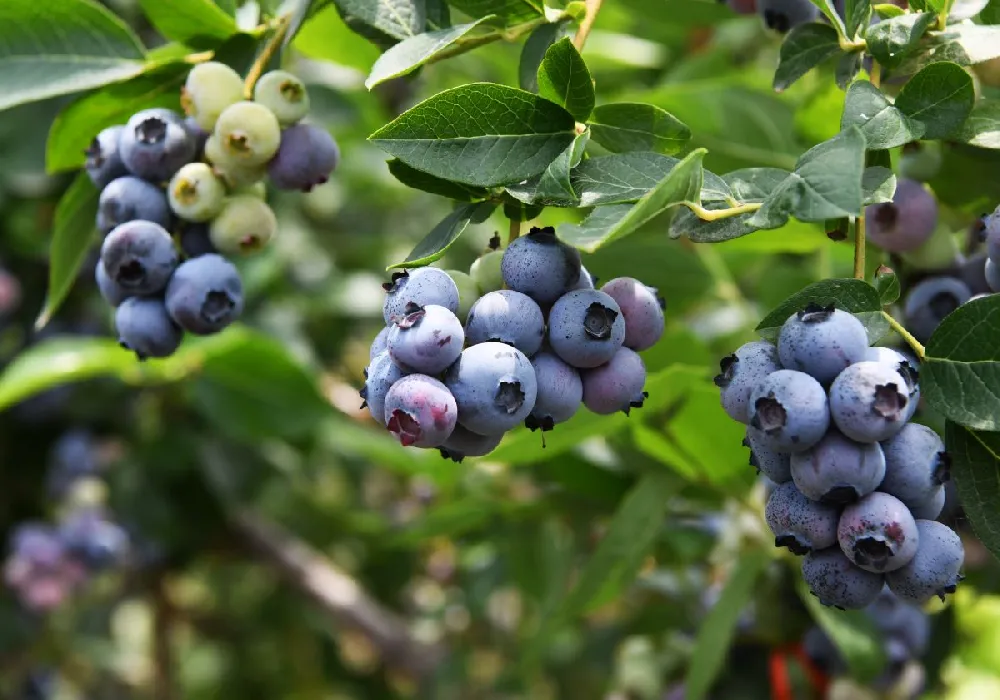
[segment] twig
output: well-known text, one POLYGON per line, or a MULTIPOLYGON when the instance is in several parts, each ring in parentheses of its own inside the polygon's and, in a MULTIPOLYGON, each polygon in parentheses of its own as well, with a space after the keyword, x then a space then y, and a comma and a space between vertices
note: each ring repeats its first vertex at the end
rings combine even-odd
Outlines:
POLYGON ((900 335, 908 345, 912 348, 914 352, 921 361, 925 358, 925 348, 910 332, 906 330, 904 326, 892 316, 883 310, 882 313, 892 329, 900 335))
POLYGON ((863 214, 855 220, 854 255, 854 278, 861 280, 865 280, 865 258, 866 248, 865 225, 865 218, 863 214))
POLYGON ((603 0, 585 0, 585 5, 586 11, 575 36, 573 42, 578 51, 582 51, 584 45, 590 33, 602 4, 603 0))
POLYGON ((247 75, 244 84, 244 97, 248 100, 252 99, 255 86, 266 66, 280 47, 291 20, 291 15, 284 15, 277 21, 275 32, 265 45, 259 56, 257 57, 247 75))
POLYGON ((710 222, 734 217, 746 213, 750 213, 758 211, 762 207, 762 203, 756 202, 735 205, 728 208, 713 210, 707 209, 697 203, 683 200, 680 204, 688 208, 701 220, 710 222))
POLYGON ((507 243, 508 247, 520 236, 520 221, 516 219, 509 219, 509 227, 507 243))
POLYGON ((153 627, 153 656, 155 673, 154 680, 154 697, 158 700, 177 700, 179 697, 174 677, 174 662, 171 644, 171 631, 173 624, 173 612, 171 604, 167 597, 162 576, 158 576, 153 585, 154 620, 153 627))

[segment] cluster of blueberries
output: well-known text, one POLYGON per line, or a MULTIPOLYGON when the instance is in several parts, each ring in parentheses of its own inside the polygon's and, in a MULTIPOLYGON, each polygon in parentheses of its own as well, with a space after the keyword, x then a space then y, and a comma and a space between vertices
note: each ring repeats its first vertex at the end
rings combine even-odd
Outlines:
POLYGON ((987 284, 994 293, 1000 293, 1000 205, 992 213, 983 217, 982 222, 981 236, 986 245, 987 253, 984 269, 987 284))
POLYGON ((857 318, 843 310, 811 304, 788 318, 781 328, 776 345, 765 341, 749 342, 721 361, 721 372, 715 379, 727 415, 747 425, 745 444, 751 449, 750 463, 774 483, 766 505, 765 519, 775 535, 775 544, 805 557, 802 568, 805 580, 822 603, 840 608, 861 609, 874 601, 885 584, 901 599, 918 604, 956 589, 965 555, 961 540, 953 530, 935 520, 943 510, 950 463, 941 440, 933 430, 910 421, 917 408, 920 394, 916 361, 893 348, 869 347, 866 329, 857 318))
POLYGON ((278 224, 266 200, 265 177, 278 189, 307 191, 327 180, 340 158, 336 142, 325 129, 300 121, 308 114, 310 102, 305 86, 296 76, 278 69, 265 74, 254 84, 252 100, 244 98, 244 82, 236 71, 220 62, 203 62, 188 73, 180 100, 188 117, 165 108, 139 110, 124 124, 103 129, 86 151, 86 171, 100 192, 96 227, 105 236, 95 274, 102 296, 116 309, 115 322, 121 344, 141 358, 170 356, 179 346, 185 332, 204 336, 222 331, 240 315, 244 305, 242 281, 236 267, 225 257, 257 251, 274 236, 278 224))
POLYGON ((104 491, 97 445, 89 432, 71 429, 54 444, 47 475, 49 496, 57 503, 60 516, 56 524, 40 521, 29 521, 18 526, 11 533, 7 558, 4 565, 4 580, 28 611, 43 613, 58 607, 84 586, 92 576, 125 563, 131 551, 131 538, 101 503, 104 491))
POLYGON ((501 251, 496 237, 489 252, 475 261, 468 274, 428 267, 395 274, 389 284, 383 310, 386 327, 373 341, 362 396, 374 419, 387 428, 405 446, 440 449, 442 456, 456 460, 491 453, 505 434, 523 422, 529 429, 546 431, 574 416, 581 404, 596 414, 611 414, 643 405, 646 368, 638 352, 653 347, 664 331, 663 303, 654 289, 630 277, 614 278, 598 290, 576 251, 559 240, 550 228, 533 228, 501 251))

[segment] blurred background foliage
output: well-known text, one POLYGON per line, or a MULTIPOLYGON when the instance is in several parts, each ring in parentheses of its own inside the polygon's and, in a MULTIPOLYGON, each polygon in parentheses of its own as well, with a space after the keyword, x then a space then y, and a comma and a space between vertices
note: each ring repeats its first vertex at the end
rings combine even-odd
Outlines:
MULTIPOLYGON (((629 417, 580 415, 545 437, 517 430, 491 456, 455 464, 429 451, 404 450, 367 418, 357 397, 370 341, 380 329, 385 266, 400 260, 450 208, 445 199, 407 189, 393 179, 367 135, 411 105, 445 88, 478 80, 516 85, 520 45, 495 44, 367 92, 362 83, 379 50, 348 30, 330 5, 303 28, 283 60, 309 83, 315 120, 328 126, 344 152, 334 179, 309 194, 271 193, 281 229, 273 247, 240 263, 248 291, 246 323, 215 338, 189 341, 175 358, 140 366, 110 339, 111 319, 86 266, 66 305, 46 330, 32 330, 44 296, 54 206, 71 178, 44 174, 45 135, 70 96, 0 112, 0 314, 0 361, 25 379, 0 396, 0 525, 8 534, 20 523, 57 517, 49 483, 67 432, 82 431, 104 474, 102 498, 131 537, 126 564, 101 573, 46 613, 28 610, 9 590, 0 594, 0 698, 272 698, 336 700, 378 698, 772 698, 769 664, 784 664, 795 681, 794 698, 816 697, 788 650, 812 623, 816 608, 799 597, 797 562, 774 551, 762 519, 763 490, 747 460, 740 427, 724 416, 711 380, 720 357, 749 338, 760 316, 812 280, 851 274, 851 245, 829 240, 821 227, 798 223, 713 246, 668 240, 663 220, 583 261, 601 279, 628 274, 658 288, 667 301, 668 333, 646 356, 651 404, 629 417), (60 368, 39 382, 31 362, 60 368)), ((725 5, 699 0, 614 0, 606 3, 585 51, 601 101, 634 100, 657 104, 690 125, 713 173, 751 166, 792 167, 799 153, 838 132, 843 95, 826 66, 779 95, 770 89, 779 44, 754 17, 736 17, 725 5)), ((964 529, 969 581, 946 607, 931 608, 934 634, 926 665, 928 698, 982 698, 1000 695, 1000 568, 964 529)), ((950 264, 960 229, 1000 199, 999 153, 945 144, 943 172, 931 184, 944 206, 940 262, 950 264)), ((453 245, 439 266, 465 270, 506 222, 498 213, 453 245)), ((134 0, 106 0, 153 47, 161 43, 134 0)), ((550 226, 577 213, 547 209, 540 222, 550 226)), ((960 507, 951 504, 952 518, 963 528, 960 507)))

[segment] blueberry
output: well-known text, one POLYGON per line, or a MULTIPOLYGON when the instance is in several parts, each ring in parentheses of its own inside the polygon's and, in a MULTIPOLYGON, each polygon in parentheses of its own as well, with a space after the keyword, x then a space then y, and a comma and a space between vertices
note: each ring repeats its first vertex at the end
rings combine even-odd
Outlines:
POLYGON ((877 443, 861 444, 848 439, 832 428, 816 445, 809 450, 793 454, 791 458, 791 476, 796 485, 804 495, 814 500, 838 504, 850 503, 872 492, 878 487, 885 475, 885 459, 881 448, 877 443))
POLYGON ((85 169, 91 180, 98 189, 103 189, 114 179, 127 175, 127 171, 120 157, 119 145, 121 134, 125 128, 121 124, 103 129, 93 140, 85 152, 85 169))
POLYGON ((930 622, 927 615, 918 607, 899 598, 886 585, 873 603, 864 610, 884 637, 898 640, 902 642, 911 658, 919 658, 927 651, 930 639, 930 622))
POLYGON ((528 358, 517 349, 502 343, 485 342, 465 349, 457 361, 446 372, 445 383, 452 392, 458 405, 460 424, 473 432, 483 435, 496 435, 512 429, 524 420, 534 408, 537 394, 537 383, 534 370, 528 358))
POLYGON ((994 293, 1000 292, 1000 267, 992 258, 988 258, 985 262, 984 267, 985 275, 987 284, 994 293))
POLYGON ((120 150, 122 161, 130 173, 151 182, 158 183, 168 181, 182 166, 194 160, 198 144, 185 127, 182 118, 174 112, 164 109, 149 109, 138 112, 129 119, 121 135, 120 150))
POLYGON ((883 586, 883 576, 857 567, 835 546, 824 550, 810 552, 802 561, 802 571, 804 579, 810 590, 820 601, 823 605, 836 607, 842 609, 860 609, 865 607, 876 599, 883 586))
POLYGON ((759 473, 763 475, 776 484, 784 483, 791 480, 791 459, 789 454, 775 451, 765 445, 766 438, 757 430, 748 426, 743 444, 750 449, 749 464, 757 469, 759 473))
POLYGON ((309 113, 310 103, 308 92, 303 82, 296 76, 286 71, 280 70, 275 70, 264 74, 257 82, 254 89, 254 101, 266 107, 273 112, 282 126, 290 126, 301 120, 309 113))
POLYGON ((819 11, 816 6, 807 0, 756 0, 756 10, 761 16, 766 27, 779 33, 785 34, 794 27, 817 20, 819 16, 819 11))
POLYGON ((594 368, 608 362, 623 344, 625 333, 625 321, 617 304, 608 294, 593 290, 578 290, 567 293, 558 299, 550 311, 548 338, 553 351, 569 364, 579 368, 594 368))
POLYGON ((541 310, 531 298, 524 294, 510 290, 500 290, 485 294, 477 300, 467 316, 466 332, 469 343, 475 344, 487 341, 501 342, 514 346, 530 357, 540 349, 545 335, 545 320, 541 310))
POLYGON ((441 446, 455 429, 457 413, 456 400, 446 386, 436 379, 420 374, 411 374, 395 382, 385 396, 384 418, 387 428, 399 441, 402 445, 428 448, 441 446))
POLYGON ((899 178, 892 201, 868 206, 865 211, 867 239, 884 250, 893 253, 901 253, 911 251, 920 247, 930 239, 937 225, 938 207, 934 198, 921 183, 911 179, 899 178))
POLYGON ((830 388, 830 412, 832 420, 846 436, 859 442, 876 442, 886 440, 900 431, 908 419, 909 390, 907 381, 891 366, 877 362, 863 361, 851 365, 837 376, 830 388))
POLYGON ((280 126, 275 115, 265 106, 247 101, 241 101, 226 107, 220 115, 216 123, 213 134, 220 152, 227 161, 242 167, 262 166, 269 162, 278 151, 282 136, 280 126))
POLYGON ((625 346, 619 348, 609 362, 596 368, 584 370, 581 374, 583 385, 583 403, 593 413, 607 415, 621 411, 628 415, 632 408, 641 407, 648 394, 643 391, 647 374, 641 356, 625 346))
POLYGON ((129 293, 139 295, 155 294, 166 286, 177 265, 178 257, 171 238, 165 229, 157 224, 147 221, 137 220, 119 225, 105 238, 101 248, 100 259, 109 278, 129 293))
POLYGON ((470 311, 472 307, 480 297, 480 293, 478 287, 469 274, 456 270, 444 270, 455 283, 459 296, 459 305, 455 315, 461 320, 467 319, 470 311))
POLYGON ((238 272, 234 265, 218 254, 206 254, 186 261, 178 266, 166 289, 165 300, 167 310, 175 322, 185 330, 197 335, 206 335, 219 332, 240 316, 244 304, 242 283, 238 272))
POLYGON ((745 424, 749 421, 748 413, 750 393, 756 384, 772 373, 782 369, 776 347, 772 344, 765 341, 753 341, 743 345, 734 353, 723 358, 720 362, 720 374, 714 378, 715 385, 720 388, 722 405, 726 413, 734 420, 745 424))
POLYGON ((964 549, 960 538, 952 529, 938 522, 927 520, 916 520, 916 527, 919 534, 919 544, 915 555, 908 564, 888 574, 886 578, 889 588, 904 601, 922 605, 936 595, 943 600, 946 593, 953 593, 962 577, 959 573, 964 561, 964 549))
POLYGON ((277 230, 277 221, 274 213, 267 203, 254 195, 232 195, 225 199, 220 212, 210 223, 209 234, 213 246, 222 253, 232 255, 245 254, 258 251, 271 241, 277 230))
POLYGON ((169 229, 171 219, 169 206, 166 195, 157 187, 137 177, 126 176, 115 179, 102 190, 98 203, 97 226, 102 234, 106 234, 119 225, 136 220, 149 221, 169 229))
POLYGON ((491 250, 478 258, 472 263, 469 273, 478 286, 480 293, 485 293, 502 289, 504 285, 501 269, 502 259, 504 254, 504 250, 491 250))
POLYGON ((947 490, 943 485, 933 490, 927 497, 907 503, 912 515, 915 519, 934 520, 940 516, 946 504, 947 498, 947 490))
POLYGON ((168 198, 172 211, 185 220, 196 222, 205 222, 217 216, 223 208, 226 192, 225 186, 207 163, 189 163, 181 168, 170 181, 168 188, 168 198))
POLYGON ((759 431, 761 439, 765 446, 777 451, 800 452, 808 449, 820 441, 826 432, 829 424, 829 412, 826 393, 818 382, 810 375, 792 370, 777 370, 758 382, 750 393, 747 416, 749 425, 759 431))
POLYGON ((503 438, 503 433, 490 436, 483 436, 468 430, 462 426, 457 424, 449 437, 440 447, 442 457, 460 463, 466 457, 474 457, 487 455, 497 447, 503 438))
POLYGON ((219 252, 211 242, 209 226, 205 223, 186 222, 182 225, 179 237, 179 244, 184 256, 191 258, 219 252))
POLYGON ((130 292, 114 281, 108 276, 103 264, 99 259, 95 267, 95 280, 100 293, 107 303, 113 307, 117 307, 127 298, 132 295, 130 292))
POLYGON ((953 311, 966 302, 972 295, 967 285, 962 281, 953 277, 942 276, 925 279, 912 288, 906 298, 904 306, 904 318, 906 327, 920 342, 926 342, 943 319, 953 311))
POLYGON ((813 626, 805 634, 802 641, 803 651, 817 668, 828 676, 835 677, 845 674, 848 670, 847 664, 839 650, 826 633, 818 626, 813 626))
POLYGON ((873 492, 846 507, 841 515, 837 533, 841 551, 856 565, 866 570, 878 573, 893 571, 904 566, 913 558, 918 546, 919 536, 915 521, 905 504, 890 494, 879 492, 873 492))
POLYGON ((507 287, 526 294, 541 305, 550 305, 576 285, 580 277, 581 263, 578 251, 556 238, 554 227, 543 228, 533 227, 529 233, 514 240, 506 249, 501 260, 501 274, 507 287))
MULTIPOLYGON (((569 291, 577 290, 592 289, 596 289, 596 278, 587 270, 585 266, 581 265, 579 278, 576 284, 571 287, 569 291)), ((601 290, 607 292, 607 290, 601 290)))
POLYGON ((765 520, 775 536, 775 547, 787 547, 793 554, 803 555, 813 550, 819 550, 831 547, 837 543, 837 525, 839 517, 839 511, 837 507, 816 502, 805 497, 791 481, 777 486, 768 499, 765 509, 765 520))
POLYGON ((935 431, 923 425, 908 423, 899 433, 881 444, 886 462, 886 476, 879 489, 894 496, 911 508, 932 498, 948 479, 950 462, 942 441, 935 431))
POLYGON ((888 347, 872 347, 867 350, 863 360, 882 363, 892 368, 906 381, 908 398, 906 409, 906 421, 910 420, 917 410, 920 400, 919 373, 919 361, 913 356, 888 347))
POLYGON ((394 362, 386 350, 373 357, 365 372, 366 381, 364 387, 361 391, 361 396, 364 401, 362 407, 367 406, 374 420, 385 427, 385 398, 393 384, 407 375, 406 371, 394 362))
POLYGON ((525 426, 534 431, 539 428, 544 431, 550 430, 557 424, 569 420, 578 410, 583 400, 583 385, 579 372, 551 352, 541 351, 530 360, 536 376, 537 392, 534 407, 525 421, 525 426))
POLYGON ((664 301, 658 294, 656 289, 645 285, 633 278, 622 277, 613 279, 601 287, 601 291, 609 295, 617 302, 625 321, 625 336, 624 345, 632 350, 639 351, 651 348, 663 335, 665 323, 664 314, 664 301))
POLYGON ((982 224, 983 224, 982 236, 986 244, 986 249, 988 257, 996 263, 1000 263, 1000 205, 992 213, 983 218, 982 224))
POLYGON ((172 321, 163 302, 159 298, 143 297, 129 297, 118 306, 115 317, 115 323, 119 338, 119 343, 125 348, 134 352, 140 361, 151 357, 166 357, 172 355, 180 345, 184 332, 172 321))
POLYGON ((386 325, 375 337, 370 347, 370 360, 372 360, 379 354, 388 349, 388 337, 391 327, 386 325))
POLYGON ((99 446, 92 433, 84 429, 76 428, 68 431, 59 436, 50 450, 46 474, 47 493, 54 500, 60 500, 66 497, 73 486, 83 479, 98 476, 102 465, 98 455, 99 446))
POLYGON ((403 316, 407 305, 411 303, 421 306, 434 305, 443 306, 453 313, 458 312, 459 302, 458 287, 448 274, 439 268, 425 267, 408 272, 394 273, 391 282, 382 285, 388 294, 383 306, 383 316, 386 324, 390 324, 394 318, 403 316))
POLYGON ((128 535, 122 527, 111 520, 98 509, 87 508, 72 512, 59 526, 58 533, 68 552, 92 570, 101 570, 122 562, 127 555, 130 543, 128 535))
POLYGON ((220 115, 226 108, 243 100, 244 85, 242 79, 238 73, 227 65, 217 62, 211 61, 195 65, 189 73, 181 92, 181 102, 185 111, 203 129, 209 131, 213 130, 220 115))
POLYGON ((339 162, 340 152, 337 143, 326 129, 310 124, 303 123, 289 127, 282 132, 278 152, 268 164, 268 173, 272 183, 277 189, 308 192, 318 185, 326 183, 339 162))
POLYGON ((194 160, 199 161, 203 159, 208 138, 211 136, 211 132, 202 128, 193 117, 188 116, 184 120, 184 125, 192 139, 194 140, 196 146, 194 160))
POLYGON ((397 319, 390 329, 387 343, 388 351, 395 362, 411 370, 430 375, 439 374, 457 360, 462 351, 465 340, 465 335, 460 321, 449 309, 436 305, 418 306, 413 303, 406 308, 406 315, 397 319))
POLYGON ((851 314, 837 309, 810 304, 803 310, 790 316, 781 328, 777 344, 780 361, 784 368, 805 372, 824 384, 829 383, 843 370, 850 365, 861 360, 869 346, 866 330, 860 321, 851 314))

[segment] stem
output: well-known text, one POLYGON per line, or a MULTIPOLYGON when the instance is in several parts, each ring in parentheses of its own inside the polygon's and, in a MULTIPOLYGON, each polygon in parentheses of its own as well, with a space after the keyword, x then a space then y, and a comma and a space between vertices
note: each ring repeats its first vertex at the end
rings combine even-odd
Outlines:
POLYGON ((586 11, 584 17, 574 38, 573 42, 578 51, 582 51, 584 45, 590 33, 602 4, 603 0, 585 0, 585 5, 586 11))
POLYGON ((188 54, 188 55, 184 57, 184 63, 194 65, 212 60, 215 55, 214 51, 209 50, 204 52, 188 54))
POLYGON ((515 42, 538 27, 549 22, 544 16, 537 19, 517 25, 505 30, 496 30, 483 34, 459 38, 450 48, 436 54, 430 59, 424 62, 424 65, 428 65, 457 56, 484 45, 500 40, 515 42))
POLYGON ((863 214, 856 219, 855 224, 854 257, 854 278, 861 280, 865 280, 865 254, 866 250, 865 227, 865 218, 863 214))
POLYGON ((246 77, 244 84, 244 97, 248 100, 252 99, 254 87, 261 76, 265 67, 280 47, 290 23, 291 15, 284 15, 277 20, 274 34, 268 41, 252 66, 246 77))
POLYGON ((684 201, 680 203, 690 209, 699 219, 710 222, 734 217, 746 213, 751 213, 758 210, 762 207, 762 203, 747 203, 729 207, 729 208, 713 210, 707 209, 693 202, 684 201))
POLYGON ((520 233, 520 221, 514 219, 510 219, 509 223, 509 227, 507 245, 509 247, 513 241, 514 241, 519 237, 520 233))
POLYGON ((876 87, 880 87, 881 71, 879 63, 873 59, 872 68, 870 74, 870 81, 872 85, 876 87))
POLYGON ((901 336, 912 349, 920 360, 925 359, 925 347, 911 334, 892 316, 886 312, 882 311, 883 316, 887 321, 892 329, 901 336))

